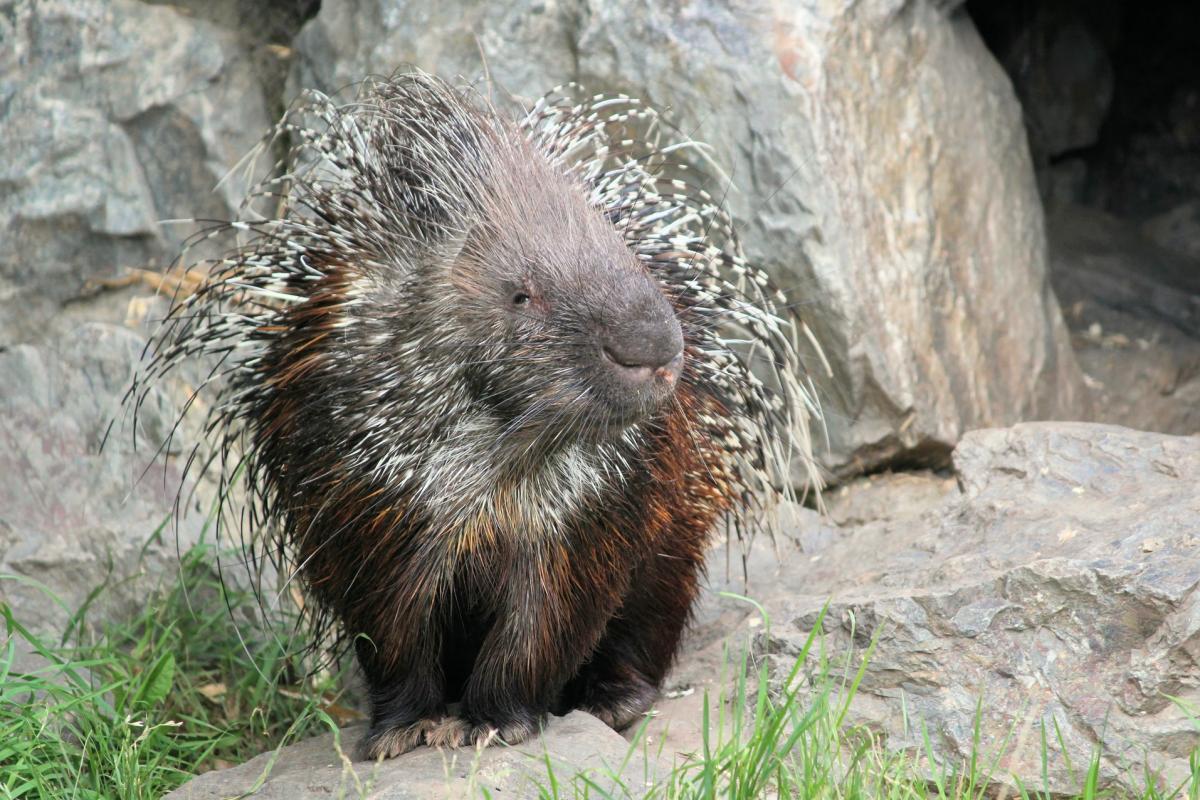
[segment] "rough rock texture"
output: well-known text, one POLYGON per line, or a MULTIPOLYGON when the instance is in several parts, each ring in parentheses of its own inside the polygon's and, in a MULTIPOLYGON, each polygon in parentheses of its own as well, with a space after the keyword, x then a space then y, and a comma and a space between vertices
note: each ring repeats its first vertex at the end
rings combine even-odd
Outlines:
POLYGON ((0 135, 5 151, 0 167, 0 319, 4 320, 0 344, 43 339, 60 302, 79 294, 88 279, 119 275, 123 268, 165 266, 192 227, 159 225, 161 219, 230 217, 246 187, 240 173, 213 189, 262 134, 269 120, 260 84, 243 48, 232 34, 203 21, 190 19, 165 6, 152 6, 130 0, 0 0, 0 135))
POLYGON ((1053 218, 1054 245, 1053 282, 1058 293, 1069 300, 1088 294, 1109 307, 1131 312, 1169 324, 1200 341, 1200 261, 1158 246, 1118 219, 1099 211, 1077 207, 1060 210, 1053 218))
POLYGON ((612 797, 642 797, 657 771, 652 757, 638 750, 631 753, 629 744, 595 717, 576 711, 563 718, 553 718, 541 737, 511 748, 491 747, 480 752, 440 750, 422 747, 402 757, 380 763, 349 761, 363 728, 342 729, 339 752, 330 733, 285 748, 272 766, 269 752, 237 767, 205 774, 166 796, 172 800, 216 800, 240 795, 256 787, 255 799, 306 800, 342 796, 395 800, 425 800, 488 796, 499 798, 541 797, 540 790, 551 790, 546 761, 550 760, 559 791, 570 797, 588 790, 612 797))
POLYGON ((896 512, 889 501, 876 504, 886 515, 831 536, 809 535, 805 567, 783 573, 766 604, 775 625, 765 645, 782 667, 788 665, 829 598, 826 645, 835 664, 850 650, 860 655, 874 636, 878 643, 849 717, 881 731, 888 747, 921 753, 923 724, 939 758, 961 760, 970 754, 976 705, 982 697, 982 751, 991 754, 1012 733, 996 778, 1011 785, 1012 773, 1041 790, 1041 733, 1051 741, 1050 791, 1079 791, 1054 743, 1057 722, 1074 764, 1086 763, 1096 742, 1103 744, 1102 780, 1132 790, 1145 788, 1141 765, 1146 762, 1168 782, 1186 775, 1188 753, 1200 743, 1200 730, 1171 696, 1195 713, 1200 706, 1200 545, 1200 437, 1175 437, 1083 423, 1028 424, 969 433, 953 453, 959 490, 919 516, 896 512))
POLYGON ((846 472, 894 461, 942 461, 965 429, 1042 416, 1070 417, 1079 410, 1081 383, 1058 308, 1046 281, 1043 222, 1018 104, 1006 78, 980 41, 966 13, 928 2, 779 5, 763 1, 736 10, 712 0, 675 8, 647 0, 619 6, 586 0, 501 4, 470 2, 427 6, 386 0, 327 3, 297 37, 292 85, 334 90, 370 72, 387 73, 408 62, 446 76, 478 77, 486 66, 498 87, 528 100, 556 83, 576 78, 595 90, 632 92, 665 109, 683 132, 708 141, 735 185, 727 194, 751 255, 767 264, 816 325, 837 374, 824 388, 833 441, 832 468, 846 472))
MULTIPOLYGON (((15 577, 0 581, 0 602, 11 603, 20 622, 42 633, 59 633, 69 612, 108 578, 117 587, 102 595, 91 619, 120 618, 164 575, 177 568, 175 529, 167 526, 160 542, 142 549, 171 512, 181 476, 176 461, 149 463, 188 391, 185 378, 157 387, 143 408, 139 425, 141 452, 132 453, 131 431, 118 424, 103 454, 98 445, 109 422, 115 417, 145 340, 132 330, 163 314, 165 306, 133 288, 101 292, 95 282, 124 276, 129 267, 161 272, 194 226, 161 224, 163 219, 230 217, 246 187, 242 172, 226 175, 261 137, 271 117, 262 87, 262 59, 243 36, 170 7, 125 0, 0 0, 0 265, 0 573, 15 577), (29 581, 42 582, 64 605, 55 604, 29 581)), ((197 536, 204 515, 192 512, 179 527, 180 545, 186 548, 197 536)), ((171 450, 182 453, 193 439, 182 430, 171 450)))
MULTIPOLYGON (((143 573, 152 577, 177 568, 175 528, 167 524, 158 543, 149 540, 169 517, 181 477, 176 458, 157 462, 146 470, 154 455, 154 444, 162 440, 176 419, 178 406, 169 399, 172 386, 165 384, 151 392, 137 420, 142 446, 134 453, 129 426, 115 425, 113 437, 101 453, 99 445, 111 419, 119 416, 119 403, 145 341, 131 330, 96 323, 87 325, 44 345, 20 345, 0 350, 0 575, 0 604, 8 603, 24 626, 43 632, 61 632, 67 618, 92 590, 111 578, 115 588, 101 597, 100 616, 126 616, 145 595, 147 583, 124 579, 143 573), (48 586, 63 604, 53 602, 29 580, 48 586)), ((177 529, 183 548, 196 539, 203 515, 193 513, 177 529)), ((177 453, 188 438, 181 434, 172 450, 177 453)))

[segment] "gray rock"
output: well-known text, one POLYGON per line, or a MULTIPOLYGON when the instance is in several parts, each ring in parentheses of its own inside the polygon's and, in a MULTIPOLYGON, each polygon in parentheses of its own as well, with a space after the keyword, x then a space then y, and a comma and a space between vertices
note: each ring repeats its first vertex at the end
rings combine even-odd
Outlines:
POLYGON ((1088 174, 1086 162, 1081 158, 1069 158, 1065 160, 1051 165, 1043 166, 1039 172, 1039 180, 1042 187, 1043 200, 1050 215, 1058 208, 1084 202, 1088 174))
POLYGON ((900 4, 884 0, 789 7, 763 2, 735 10, 719 0, 706 0, 681 10, 648 0, 618 5, 582 0, 532 0, 515 4, 468 2, 416 5, 393 0, 357 0, 326 4, 298 35, 291 86, 335 90, 369 72, 388 73, 407 63, 449 77, 476 79, 485 72, 519 100, 530 100, 555 84, 576 78, 595 91, 630 91, 663 108, 683 132, 709 142, 733 181, 727 196, 751 256, 765 263, 817 329, 836 372, 824 390, 833 441, 830 465, 843 474, 902 459, 943 463, 964 430, 1030 418, 1076 416, 1082 403, 1081 380, 1046 274, 1043 220, 1017 101, 1007 79, 982 44, 966 14, 926 0, 900 4))
POLYGON ((1070 774, 1057 742, 1056 723, 1076 771, 1089 760, 1096 742, 1103 746, 1102 781, 1133 791, 1144 788, 1143 763, 1170 786, 1187 774, 1189 753, 1200 743, 1200 731, 1185 709, 1200 709, 1200 626, 1196 612, 1200 598, 1200 437, 1175 437, 1082 423, 1042 423, 968 433, 954 453, 959 490, 919 514, 869 520, 805 554, 809 561, 781 579, 766 604, 775 626, 763 643, 781 668, 788 666, 828 600, 825 643, 832 663, 842 664, 847 653, 861 654, 873 637, 878 641, 848 719, 880 731, 888 747, 922 756, 924 729, 939 760, 959 763, 972 752, 976 711, 981 708, 981 751, 988 760, 1010 736, 994 779, 1013 787, 1012 775, 1041 790, 1042 733, 1050 744, 1049 790, 1076 793, 1082 776, 1070 774))
POLYGON ((1130 223, 1091 208, 1064 206, 1049 216, 1052 281, 1066 314, 1078 360, 1087 377, 1089 391, 1094 398, 1092 419, 1140 429, 1179 434, 1200 433, 1200 262, 1154 244, 1130 223))
POLYGON ((593 716, 578 711, 552 720, 539 738, 511 747, 495 746, 483 749, 454 751, 422 747, 400 757, 379 763, 351 761, 354 748, 364 729, 360 727, 341 730, 338 742, 332 732, 285 748, 277 754, 267 752, 242 765, 201 775, 167 796, 172 800, 217 800, 256 790, 255 798, 290 800, 344 796, 392 800, 421 800, 483 796, 517 798, 541 796, 540 790, 550 791, 549 760, 558 789, 576 797, 575 791, 607 792, 601 796, 641 798, 658 772, 652 755, 633 746, 593 716))
POLYGON ((1084 20, 1062 14, 1061 10, 1043 9, 1036 14, 1005 56, 1004 61, 1014 79, 1026 116, 1031 143, 1039 162, 1065 152, 1095 144, 1112 100, 1114 85, 1113 68, 1103 42, 1084 20))
POLYGON ((1169 211, 1144 222, 1141 227, 1142 232, 1161 246, 1192 259, 1196 264, 1200 266, 1200 199, 1180 205, 1169 211))
MULTIPOLYGON (((145 341, 131 330, 92 323, 61 339, 40 346, 20 345, 0 351, 0 575, 0 604, 9 604, 22 624, 40 633, 61 633, 69 616, 93 589, 108 581, 113 587, 100 597, 94 618, 120 618, 139 608, 155 579, 178 568, 176 541, 184 549, 197 539, 204 514, 192 512, 177 527, 169 520, 181 479, 179 458, 154 461, 155 445, 164 439, 177 417, 179 388, 164 384, 150 393, 138 417, 139 449, 133 447, 130 426, 121 426, 120 402, 145 341), (102 452, 100 442, 114 417, 119 422, 102 452), (151 542, 153 533, 161 528, 160 538, 151 542)), ((182 453, 189 439, 182 431, 170 451, 182 453)))
POLYGON ((268 122, 263 94, 244 47, 230 34, 208 23, 187 18, 171 8, 127 0, 0 0, 0 137, 6 145, 0 173, 0 316, 4 319, 3 342, 37 341, 46 335, 48 320, 61 302, 78 294, 88 278, 117 276, 124 267, 163 266, 193 229, 185 225, 160 225, 160 220, 187 218, 230 218, 248 184, 239 172, 218 183, 264 133, 268 122))

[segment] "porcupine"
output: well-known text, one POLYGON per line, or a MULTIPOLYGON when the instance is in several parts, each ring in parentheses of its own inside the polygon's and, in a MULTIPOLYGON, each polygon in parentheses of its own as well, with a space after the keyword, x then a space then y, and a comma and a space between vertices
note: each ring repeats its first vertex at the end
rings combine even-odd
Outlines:
POLYGON ((820 412, 797 350, 800 335, 812 336, 761 271, 745 261, 729 217, 682 157, 702 146, 670 132, 651 108, 628 96, 586 96, 574 85, 551 91, 522 116, 505 114, 472 92, 417 71, 364 82, 349 105, 311 91, 297 101, 263 143, 291 140, 276 177, 262 181, 247 198, 277 200, 275 211, 222 225, 207 235, 231 234, 237 241, 194 292, 176 303, 151 341, 131 397, 187 359, 215 356, 214 395, 206 426, 219 479, 222 520, 237 508, 243 535, 278 552, 302 582, 317 618, 351 638, 369 692, 371 724, 361 754, 392 757, 416 746, 521 741, 550 713, 583 707, 618 730, 648 711, 675 653, 700 586, 709 542, 722 520, 741 534, 770 523, 769 506, 793 493, 792 460, 806 467, 805 487, 820 487, 808 431, 820 412))

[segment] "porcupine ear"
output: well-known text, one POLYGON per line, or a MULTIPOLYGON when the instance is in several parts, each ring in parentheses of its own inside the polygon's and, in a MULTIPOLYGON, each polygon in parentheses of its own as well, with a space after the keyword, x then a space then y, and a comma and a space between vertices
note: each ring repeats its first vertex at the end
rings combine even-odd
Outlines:
MULTIPOLYGON (((665 128, 656 111, 628 96, 586 95, 578 85, 567 85, 553 90, 536 103, 523 122, 533 141, 561 168, 585 182, 593 205, 604 212, 623 235, 629 247, 674 299, 691 348, 699 355, 690 362, 701 374, 693 384, 710 392, 730 413, 708 425, 709 433, 732 458, 735 474, 750 507, 763 498, 803 499, 811 493, 820 504, 822 473, 813 453, 812 427, 824 425, 813 384, 799 355, 799 337, 805 338, 827 372, 830 368, 812 332, 762 270, 745 260, 729 215, 703 186, 703 176, 682 158, 687 154, 716 171, 705 146, 665 128), (800 492, 795 487, 794 464, 800 466, 800 492)), ((762 523, 735 519, 740 526, 754 528, 762 523)), ((765 526, 773 532, 774 514, 765 526)))

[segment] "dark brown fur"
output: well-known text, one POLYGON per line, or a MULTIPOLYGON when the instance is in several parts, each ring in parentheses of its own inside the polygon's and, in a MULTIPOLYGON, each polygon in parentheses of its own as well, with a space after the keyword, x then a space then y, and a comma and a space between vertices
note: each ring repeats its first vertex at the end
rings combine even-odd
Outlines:
MULTIPOLYGON (((308 484, 289 524, 307 587, 357 636, 356 651, 372 692, 372 733, 365 755, 394 756, 422 743, 457 746, 497 738, 512 744, 534 732, 543 713, 583 707, 617 729, 629 725, 648 709, 673 658, 699 588, 707 548, 715 521, 735 503, 720 453, 697 445, 694 420, 701 407, 720 414, 716 401, 684 382, 670 411, 651 427, 646 459, 628 479, 628 490, 595 498, 563 538, 550 541, 523 541, 515 521, 503 518, 503 508, 441 538, 387 486, 375 486, 332 464, 319 484, 308 484), (459 717, 446 717, 450 702, 462 703, 459 717)), ((339 303, 336 287, 348 283, 335 269, 325 286, 286 320, 288 331, 264 373, 278 390, 262 413, 259 447, 265 461, 286 464, 293 454, 272 455, 294 437, 307 441, 305 413, 322 384, 312 376, 337 367, 338 353, 329 349, 330 306, 339 303)))

